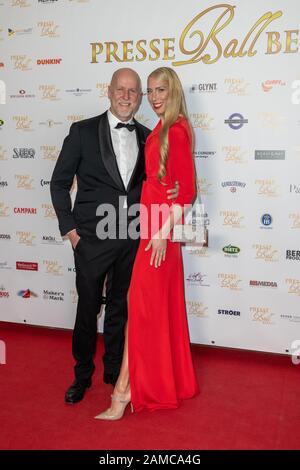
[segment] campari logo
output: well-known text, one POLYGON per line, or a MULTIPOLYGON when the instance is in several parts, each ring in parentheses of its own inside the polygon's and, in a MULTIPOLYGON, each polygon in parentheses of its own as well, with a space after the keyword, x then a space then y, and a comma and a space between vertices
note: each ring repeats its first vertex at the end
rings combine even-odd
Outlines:
POLYGON ((36 208, 22 207, 14 207, 14 214, 19 215, 35 215, 37 214, 37 210, 36 208))

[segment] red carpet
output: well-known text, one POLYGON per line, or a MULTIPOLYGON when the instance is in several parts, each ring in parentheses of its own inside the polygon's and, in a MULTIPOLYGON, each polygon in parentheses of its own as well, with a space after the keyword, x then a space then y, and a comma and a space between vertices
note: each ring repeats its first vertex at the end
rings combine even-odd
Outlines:
POLYGON ((71 332, 4 323, 0 323, 0 340, 5 341, 7 352, 6 364, 0 366, 0 449, 200 449, 300 449, 300 402, 299 398, 300 382, 300 366, 293 366, 289 357, 261 353, 193 346, 193 354, 201 391, 197 398, 184 402, 179 410, 148 412, 130 414, 129 406, 122 421, 108 423, 94 420, 93 416, 109 404, 112 387, 101 382, 102 372, 101 358, 103 347, 100 335, 96 361, 97 367, 92 388, 88 391, 83 401, 75 405, 65 405, 63 399, 65 390, 73 380, 73 364, 71 354, 71 332))

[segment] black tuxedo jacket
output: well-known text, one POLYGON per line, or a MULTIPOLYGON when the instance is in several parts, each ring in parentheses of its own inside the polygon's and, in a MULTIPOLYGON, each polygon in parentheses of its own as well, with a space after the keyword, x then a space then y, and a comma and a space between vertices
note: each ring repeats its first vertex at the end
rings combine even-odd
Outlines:
POLYGON ((97 207, 101 204, 111 204, 115 207, 118 222, 120 196, 127 197, 128 210, 132 204, 139 204, 142 184, 145 175, 144 152, 145 141, 151 130, 134 120, 139 150, 137 161, 129 183, 126 189, 121 178, 113 148, 107 114, 107 111, 104 114, 72 124, 69 134, 65 139, 52 176, 50 187, 53 205, 58 218, 60 231, 62 236, 76 227, 79 236, 86 236, 90 238, 96 237, 96 226, 101 217, 96 216, 97 207), (73 210, 71 205, 70 190, 73 183, 74 175, 76 175, 78 188, 73 210))

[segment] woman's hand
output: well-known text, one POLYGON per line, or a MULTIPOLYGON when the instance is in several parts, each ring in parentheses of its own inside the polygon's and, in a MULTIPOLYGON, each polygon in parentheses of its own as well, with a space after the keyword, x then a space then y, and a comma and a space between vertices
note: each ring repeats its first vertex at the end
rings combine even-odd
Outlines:
POLYGON ((165 261, 166 255, 167 241, 166 239, 158 238, 152 238, 145 249, 145 251, 148 251, 151 247, 152 245, 152 251, 150 261, 150 265, 152 266, 154 261, 154 263, 155 269, 161 265, 162 261, 165 261))

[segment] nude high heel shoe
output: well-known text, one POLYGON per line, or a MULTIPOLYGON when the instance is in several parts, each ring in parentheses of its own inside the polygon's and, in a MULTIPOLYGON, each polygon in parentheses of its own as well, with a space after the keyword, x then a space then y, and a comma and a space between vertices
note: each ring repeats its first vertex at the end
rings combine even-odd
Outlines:
POLYGON ((110 408, 96 416, 95 415, 95 419, 106 420, 118 420, 122 418, 126 408, 129 403, 131 404, 131 412, 133 412, 133 407, 131 401, 130 403, 130 398, 125 398, 124 395, 116 394, 111 395, 112 402, 116 402, 120 403, 120 408, 118 412, 112 413, 110 412, 111 408, 110 408))

